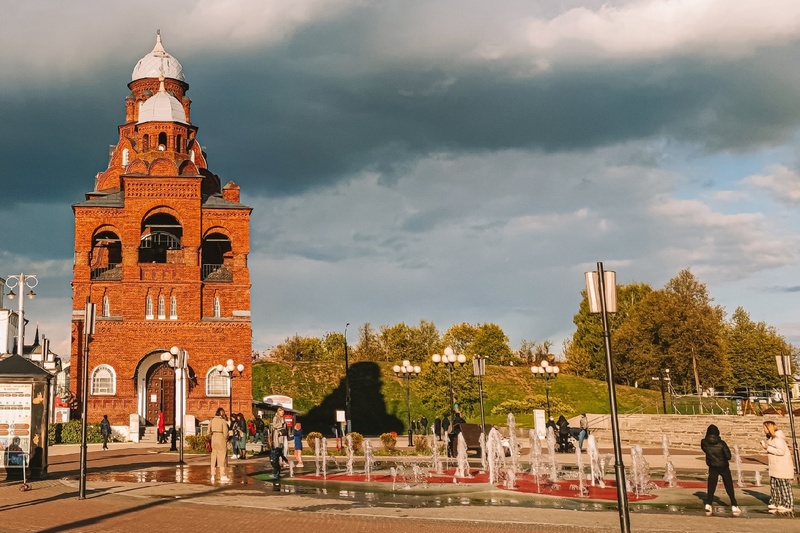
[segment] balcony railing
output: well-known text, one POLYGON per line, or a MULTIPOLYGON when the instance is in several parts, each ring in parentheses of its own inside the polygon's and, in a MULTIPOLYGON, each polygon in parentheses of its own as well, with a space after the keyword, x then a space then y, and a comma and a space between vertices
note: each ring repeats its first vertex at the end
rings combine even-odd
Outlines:
POLYGON ((120 264, 109 264, 108 266, 97 268, 91 270, 91 280, 106 281, 118 281, 122 279, 122 270, 120 264))
POLYGON ((202 264, 202 277, 203 281, 212 282, 233 282, 233 275, 231 270, 223 264, 202 264))

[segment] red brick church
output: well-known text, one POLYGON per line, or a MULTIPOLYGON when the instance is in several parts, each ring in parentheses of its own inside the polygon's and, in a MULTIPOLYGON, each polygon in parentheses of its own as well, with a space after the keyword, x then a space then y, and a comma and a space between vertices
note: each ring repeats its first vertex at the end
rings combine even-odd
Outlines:
POLYGON ((195 416, 197 421, 207 420, 220 405, 227 411, 230 398, 234 412, 251 413, 251 346, 250 277, 248 268, 250 207, 240 203, 240 188, 231 181, 222 187, 219 177, 208 170, 206 155, 197 137, 198 129, 191 121, 191 102, 181 64, 163 48, 159 33, 154 48, 135 65, 125 103, 125 121, 118 127, 119 139, 110 149, 108 167, 96 175, 93 188, 84 201, 73 205, 75 221, 75 246, 71 340, 71 390, 77 399, 82 397, 82 376, 85 363, 83 331, 87 296, 96 306, 96 328, 88 347, 88 422, 98 422, 106 413, 114 426, 129 426, 133 414, 148 425, 156 423, 159 411, 164 411, 167 425, 183 420, 181 413, 195 416), (188 368, 184 388, 180 375, 161 358, 173 345, 188 352, 188 368), (230 359, 245 366, 242 374, 216 370, 230 359))

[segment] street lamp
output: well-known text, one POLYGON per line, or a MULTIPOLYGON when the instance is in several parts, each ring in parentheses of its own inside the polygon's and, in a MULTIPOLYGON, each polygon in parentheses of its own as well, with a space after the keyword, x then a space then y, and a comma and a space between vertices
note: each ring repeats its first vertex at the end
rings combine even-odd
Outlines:
POLYGON ((26 287, 29 289, 27 297, 32 300, 36 295, 32 289, 39 284, 36 275, 26 275, 22 273, 18 275, 10 275, 4 284, 11 289, 7 296, 9 300, 13 300, 17 295, 12 289, 19 287, 20 297, 18 301, 18 317, 17 340, 17 355, 23 356, 24 334, 25 325, 24 316, 24 302, 23 293, 26 287))
POLYGON ((448 370, 449 386, 449 404, 450 416, 451 422, 454 418, 454 402, 452 378, 452 374, 455 364, 457 363, 462 367, 466 361, 466 356, 463 354, 456 355, 451 347, 449 346, 445 348, 443 355, 435 354, 432 357, 432 362, 437 365, 442 364, 446 366, 448 370))
POLYGON ((485 415, 482 382, 482 378, 485 374, 486 358, 481 355, 476 355, 473 359, 473 375, 478 377, 479 391, 479 397, 481 420, 481 429, 482 433, 486 433, 485 415))
POLYGON ((558 366, 549 364, 547 360, 542 360, 539 365, 534 365, 531 367, 531 371, 535 377, 544 379, 545 383, 547 414, 548 420, 551 415, 549 397, 549 381, 556 378, 560 370, 558 366))
POLYGON ((351 433, 351 410, 350 405, 351 399, 350 392, 349 369, 348 349, 347 338, 347 329, 350 323, 347 323, 344 330, 344 345, 345 367, 345 426, 346 434, 351 433))
POLYGON ((236 377, 242 377, 245 367, 242 363, 235 364, 233 359, 228 359, 225 365, 219 364, 215 367, 219 375, 227 377, 229 380, 229 413, 228 411, 229 418, 232 414, 232 380, 236 377), (238 375, 234 375, 234 371, 238 371, 238 375))
POLYGON ((630 533, 630 521, 624 469, 617 412, 617 403, 615 389, 608 314, 616 312, 616 279, 614 271, 604 272, 602 262, 597 262, 597 272, 585 272, 587 297, 591 314, 600 314, 602 325, 604 344, 607 383, 609 391, 609 399, 611 414, 610 418, 615 456, 615 470, 618 505, 621 533, 630 533))
POLYGON ((406 382, 407 396, 408 422, 408 445, 409 447, 413 446, 413 437, 411 413, 410 394, 410 380, 418 375, 421 371, 421 366, 412 366, 409 360, 404 360, 401 365, 394 365, 393 370, 396 376, 404 378, 406 382))
POLYGON ((188 351, 177 346, 172 346, 169 351, 161 354, 161 361, 165 362, 174 370, 176 385, 175 399, 176 403, 176 411, 173 432, 174 438, 172 442, 171 450, 175 450, 175 441, 180 440, 179 457, 179 464, 184 464, 183 454, 184 450, 183 429, 183 421, 185 405, 185 390, 186 376, 188 365, 188 351))
POLYGON ((786 402, 789 417, 792 440, 792 444, 795 472, 800 472, 800 453, 797 444, 794 420, 794 415, 791 400, 791 393, 789 383, 790 374, 794 383, 794 377, 791 368, 791 357, 787 354, 776 356, 776 360, 779 376, 783 376, 785 388, 786 402))

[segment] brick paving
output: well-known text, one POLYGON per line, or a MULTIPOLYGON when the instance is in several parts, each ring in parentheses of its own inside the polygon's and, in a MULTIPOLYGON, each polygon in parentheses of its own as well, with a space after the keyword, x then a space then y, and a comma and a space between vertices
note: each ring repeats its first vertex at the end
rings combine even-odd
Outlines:
MULTIPOLYGON (((212 530, 221 531, 232 529, 238 533, 269 530, 314 531, 337 533, 428 531, 431 527, 438 533, 461 533, 507 531, 554 532, 568 531, 601 533, 620 531, 618 515, 615 509, 595 510, 587 502, 585 512, 547 507, 531 507, 515 505, 443 505, 422 501, 410 506, 404 498, 376 505, 335 493, 324 496, 296 494, 283 490, 274 492, 269 484, 256 482, 246 474, 265 469, 265 459, 254 459, 235 464, 234 483, 227 485, 213 485, 207 480, 206 457, 186 455, 187 467, 175 468, 177 456, 141 447, 114 448, 110 452, 90 451, 87 499, 78 499, 78 454, 51 455, 49 478, 31 481, 32 489, 26 492, 19 491, 20 482, 10 482, 0 485, 0 532, 7 533, 174 531, 212 530)), ((747 511, 744 517, 734 518, 721 512, 720 516, 705 517, 701 511, 648 513, 633 509, 631 515, 632 531, 695 531, 737 533, 769 529, 800 532, 800 521, 790 518, 776 518, 761 512, 747 511)))

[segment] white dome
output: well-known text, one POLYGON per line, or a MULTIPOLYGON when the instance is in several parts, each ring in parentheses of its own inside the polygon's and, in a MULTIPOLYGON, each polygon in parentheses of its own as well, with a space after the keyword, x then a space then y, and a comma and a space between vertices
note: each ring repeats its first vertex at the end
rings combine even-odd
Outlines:
POLYGON ((185 81, 185 79, 180 62, 163 49, 159 30, 157 34, 156 44, 151 52, 139 60, 133 71, 132 76, 132 81, 145 78, 158 78, 162 76, 169 78, 185 81))
POLYGON ((153 122, 174 122, 187 123, 186 115, 182 104, 173 96, 165 91, 163 78, 161 78, 159 92, 145 101, 141 106, 138 117, 138 123, 153 122))

